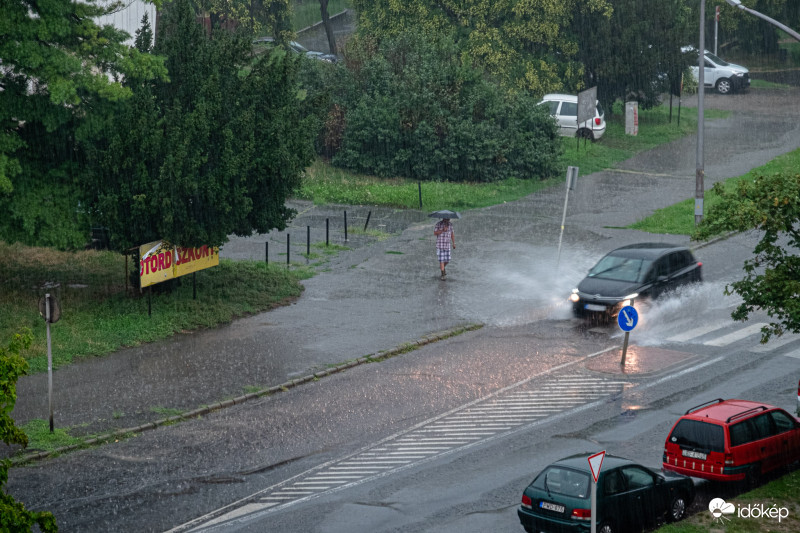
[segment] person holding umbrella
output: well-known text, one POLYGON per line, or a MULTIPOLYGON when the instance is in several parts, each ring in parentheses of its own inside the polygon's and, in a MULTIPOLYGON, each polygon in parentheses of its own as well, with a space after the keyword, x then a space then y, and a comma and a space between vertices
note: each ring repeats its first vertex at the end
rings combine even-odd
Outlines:
POLYGON ((454 230, 450 220, 453 218, 460 218, 460 213, 445 210, 432 213, 428 216, 435 218, 442 218, 434 227, 434 234, 437 238, 436 242, 437 256, 439 262, 442 281, 446 279, 446 267, 451 258, 451 246, 455 250, 454 230))

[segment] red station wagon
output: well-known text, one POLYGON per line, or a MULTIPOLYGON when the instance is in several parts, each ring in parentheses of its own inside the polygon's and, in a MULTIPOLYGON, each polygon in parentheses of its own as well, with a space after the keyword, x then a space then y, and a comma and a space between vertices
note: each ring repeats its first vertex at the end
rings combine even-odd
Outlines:
POLYGON ((718 481, 738 481, 746 479, 750 482, 756 482, 761 474, 790 464, 800 459, 800 420, 780 408, 752 401, 715 399, 690 409, 676 422, 666 440, 662 468, 686 475, 718 481))

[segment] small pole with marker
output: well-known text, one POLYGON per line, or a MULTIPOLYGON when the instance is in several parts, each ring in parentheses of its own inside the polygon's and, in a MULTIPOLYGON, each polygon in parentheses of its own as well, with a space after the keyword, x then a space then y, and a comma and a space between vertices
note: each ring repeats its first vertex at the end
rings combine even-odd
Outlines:
POLYGON ((623 307, 620 311, 618 317, 618 324, 621 330, 625 332, 625 334, 620 365, 624 367, 626 359, 626 354, 629 342, 630 331, 634 329, 638 322, 638 313, 633 306, 634 298, 639 294, 628 297, 630 304, 623 307))

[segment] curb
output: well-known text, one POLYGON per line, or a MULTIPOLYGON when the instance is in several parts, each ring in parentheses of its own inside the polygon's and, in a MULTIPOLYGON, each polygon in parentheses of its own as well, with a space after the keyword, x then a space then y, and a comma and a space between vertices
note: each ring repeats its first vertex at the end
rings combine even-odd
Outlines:
POLYGON ((348 361, 303 377, 290 380, 284 383, 198 408, 187 412, 139 425, 135 427, 119 429, 103 435, 87 438, 80 443, 61 447, 48 451, 41 451, 9 458, 12 466, 20 466, 24 464, 84 448, 101 445, 151 430, 196 418, 252 400, 286 391, 297 386, 364 364, 377 362, 418 349, 422 346, 482 328, 484 324, 468 324, 439 332, 429 334, 415 341, 408 342, 394 348, 348 361))

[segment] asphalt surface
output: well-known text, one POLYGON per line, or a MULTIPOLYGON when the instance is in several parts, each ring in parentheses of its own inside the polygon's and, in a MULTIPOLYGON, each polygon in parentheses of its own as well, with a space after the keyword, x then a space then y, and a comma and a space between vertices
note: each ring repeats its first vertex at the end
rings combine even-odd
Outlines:
MULTIPOLYGON (((249 400, 266 391, 275 392, 373 357, 388 356, 414 342, 427 343, 481 324, 509 326, 568 316, 565 295, 603 253, 619 245, 648 239, 693 245, 686 236, 652 235, 620 228, 651 214, 656 209, 694 196, 696 139, 693 135, 636 156, 615 169, 580 177, 578 188, 571 194, 560 256, 552 253, 559 241, 564 189, 559 187, 506 204, 464 212, 455 224, 457 245, 446 281, 440 281, 434 252, 433 221, 420 210, 403 211, 365 206, 315 206, 297 203, 298 214, 288 231, 233 239, 222 248, 222 257, 264 259, 265 242, 269 242, 269 261, 286 262, 287 235, 291 235, 290 260, 305 261, 307 227, 311 227, 311 243, 326 242, 326 219, 331 243, 349 247, 337 254, 316 259, 318 275, 304 282, 305 293, 293 304, 209 330, 178 335, 164 341, 123 350, 104 357, 84 360, 54 372, 55 426, 71 428, 72 435, 94 435, 154 427, 172 410, 198 414, 249 400), (348 217, 348 240, 344 239, 344 210, 348 217), (362 232, 369 215, 368 233, 362 232)), ((731 109, 731 118, 706 122, 705 143, 706 190, 715 182, 744 173, 800 146, 800 90, 751 90, 747 93, 724 97, 706 93, 706 108, 731 109)), ((48 417, 47 374, 24 376, 18 383, 18 399, 13 415, 18 424, 48 417)))

